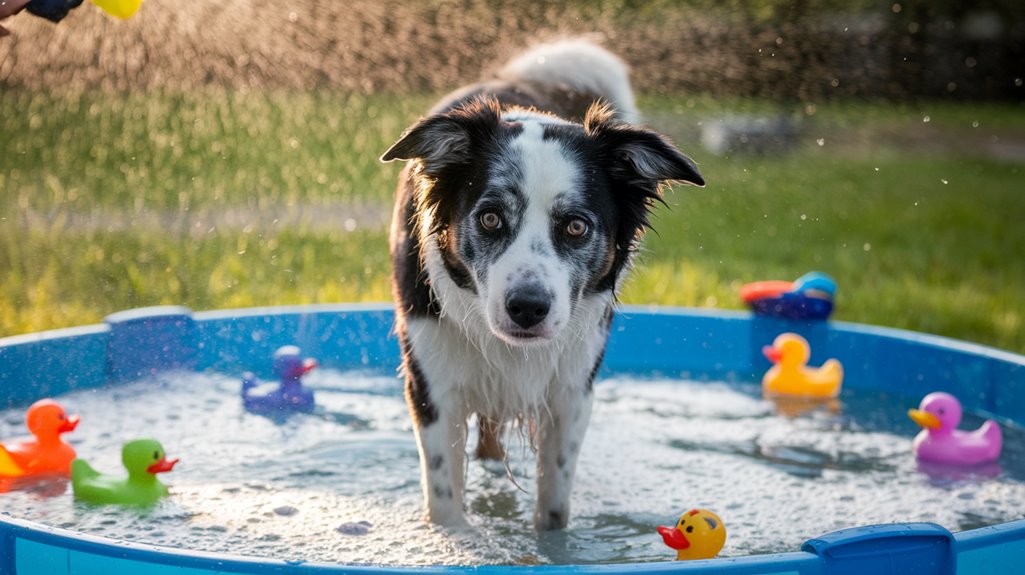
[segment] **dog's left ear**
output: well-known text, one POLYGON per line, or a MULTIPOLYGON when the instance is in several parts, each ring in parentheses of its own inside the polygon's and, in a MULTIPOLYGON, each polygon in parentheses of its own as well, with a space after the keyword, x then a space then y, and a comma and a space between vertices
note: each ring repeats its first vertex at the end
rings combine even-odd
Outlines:
POLYGON ((697 186, 704 186, 705 182, 692 160, 677 149, 669 140, 653 131, 616 121, 614 112, 608 105, 596 103, 589 108, 584 121, 585 133, 595 139, 608 159, 611 173, 629 185, 639 187, 651 192, 656 191, 662 182, 678 181, 697 186))

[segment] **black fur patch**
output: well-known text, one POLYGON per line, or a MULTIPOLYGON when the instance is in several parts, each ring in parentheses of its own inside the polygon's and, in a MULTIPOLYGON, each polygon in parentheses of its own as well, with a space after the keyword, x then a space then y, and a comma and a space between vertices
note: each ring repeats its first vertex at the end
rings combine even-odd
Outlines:
POLYGON ((428 426, 438 420, 438 410, 431 400, 428 389, 428 382, 419 365, 409 345, 406 334, 400 332, 400 345, 402 349, 406 383, 405 387, 406 397, 411 411, 419 426, 428 426))

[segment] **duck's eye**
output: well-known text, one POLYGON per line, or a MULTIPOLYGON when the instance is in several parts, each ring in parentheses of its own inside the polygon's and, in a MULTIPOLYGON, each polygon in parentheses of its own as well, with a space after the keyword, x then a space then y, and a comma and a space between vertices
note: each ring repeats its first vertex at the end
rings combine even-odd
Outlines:
POLYGON ((945 413, 945 409, 943 408, 939 408, 938 412, 940 415, 944 415, 945 413))
POLYGON ((686 532, 690 533, 693 532, 693 526, 689 526, 686 528, 686 532))
POLYGON ((67 417, 63 414, 61 414, 58 416, 58 420, 60 421, 64 421, 66 418, 67 417))
POLYGON ((501 216, 497 213, 492 211, 482 212, 480 216, 480 223, 483 228, 488 231, 495 231, 501 228, 503 224, 501 216))
POLYGON ((589 226, 587 222, 580 218, 573 218, 566 224, 565 231, 569 236, 578 238, 584 236, 589 230, 589 226))
POLYGON ((160 459, 160 455, 159 451, 155 451, 153 454, 153 456, 154 460, 158 460, 160 459))

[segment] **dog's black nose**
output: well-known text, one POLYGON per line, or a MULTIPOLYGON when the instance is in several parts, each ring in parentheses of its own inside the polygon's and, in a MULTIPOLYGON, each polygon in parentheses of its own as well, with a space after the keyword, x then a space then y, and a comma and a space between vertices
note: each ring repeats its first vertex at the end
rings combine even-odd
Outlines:
POLYGON ((511 319, 522 328, 528 329, 540 323, 548 315, 551 305, 551 300, 548 294, 539 287, 528 287, 510 291, 506 300, 506 310, 511 319))

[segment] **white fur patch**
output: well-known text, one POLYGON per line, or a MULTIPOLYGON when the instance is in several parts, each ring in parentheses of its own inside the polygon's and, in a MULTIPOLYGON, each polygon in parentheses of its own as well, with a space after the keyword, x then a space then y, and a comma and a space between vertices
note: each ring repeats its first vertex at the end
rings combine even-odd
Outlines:
POLYGON ((604 95, 617 111, 621 120, 630 123, 639 123, 640 117, 630 85, 627 65, 612 53, 584 39, 571 39, 536 46, 508 62, 498 73, 499 78, 510 80, 518 79, 546 86, 568 86, 577 90, 604 95))
POLYGON ((509 144, 519 170, 514 171, 518 181, 505 183, 519 190, 526 202, 525 208, 519 216, 519 224, 514 241, 489 268, 485 306, 488 323, 496 333, 503 334, 518 331, 518 327, 506 311, 506 299, 510 291, 524 285, 538 285, 551 296, 551 307, 546 317, 535 329, 542 338, 553 338, 568 323, 571 310, 571 278, 568 269, 559 260, 552 244, 553 209, 559 197, 576 192, 581 175, 579 166, 571 159, 559 141, 544 139, 544 122, 535 118, 522 121, 523 131, 509 144))

